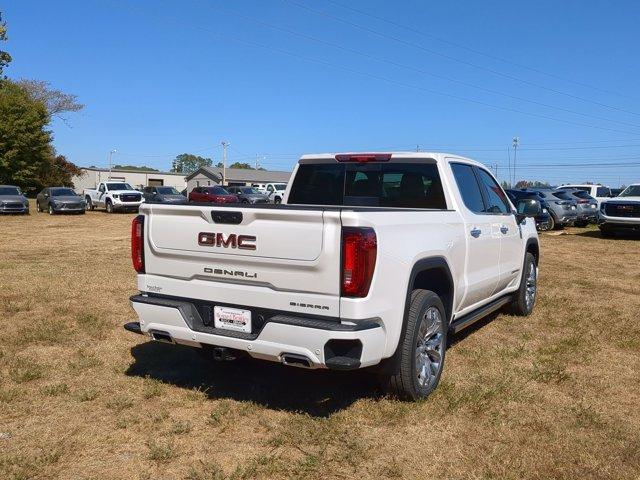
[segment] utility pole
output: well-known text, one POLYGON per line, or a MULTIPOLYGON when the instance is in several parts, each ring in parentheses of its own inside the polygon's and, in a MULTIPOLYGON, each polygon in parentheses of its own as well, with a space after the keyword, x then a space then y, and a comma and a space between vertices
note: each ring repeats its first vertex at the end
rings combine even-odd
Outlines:
POLYGON ((416 152, 420 152, 420 145, 418 145, 420 144, 416 145, 416 152))
POLYGON ((256 154, 255 165, 255 169, 258 170, 259 168, 259 156, 260 155, 256 154))
POLYGON ((516 167, 517 149, 519 145, 519 137, 515 136, 513 139, 514 158, 513 163, 513 178, 514 176, 513 184, 513 188, 515 188, 516 180, 516 167))
POLYGON ((109 152, 109 175, 108 179, 111 180, 112 168, 112 155, 118 151, 114 149, 109 152))
POLYGON ((225 186, 226 180, 226 174, 227 154, 227 148, 229 145, 229 143, 225 141, 222 141, 221 144, 223 148, 223 171, 222 182, 222 186, 225 186))

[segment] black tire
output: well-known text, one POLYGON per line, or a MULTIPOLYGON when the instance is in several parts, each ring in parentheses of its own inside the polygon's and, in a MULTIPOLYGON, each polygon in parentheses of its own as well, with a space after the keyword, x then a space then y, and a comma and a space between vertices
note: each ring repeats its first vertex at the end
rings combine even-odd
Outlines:
POLYGON ((535 258, 532 253, 526 252, 521 279, 520 288, 515 292, 514 300, 508 305, 508 310, 512 315, 523 316, 527 316, 531 314, 535 305, 535 301, 537 297, 537 266, 535 258), (533 288, 533 298, 529 300, 527 294, 531 292, 530 288, 533 288))
POLYGON ((38 213, 42 213, 42 210, 39 202, 37 200, 36 203, 36 210, 38 213))
POLYGON ((278 205, 281 204, 281 200, 282 201, 280 197, 276 197, 274 200, 274 204, 278 205))
POLYGON ((552 213, 548 216, 550 217, 549 219, 548 226, 545 231, 550 231, 555 229, 556 223, 556 222, 552 213))
POLYGON ((428 290, 414 290, 411 295, 410 305, 405 322, 404 334, 399 343, 397 352, 389 362, 387 371, 381 375, 383 386, 388 392, 404 400, 409 400, 413 401, 425 398, 438 386, 444 365, 448 326, 448 321, 442 301, 437 294, 428 290), (433 336, 425 335, 432 341, 424 342, 422 348, 428 344, 434 347, 429 350, 433 355, 423 355, 427 360, 426 368, 430 374, 423 383, 424 375, 419 374, 417 365, 419 342, 424 341, 422 337, 425 330, 434 332, 433 336), (436 323, 433 319, 434 312, 438 313, 439 323, 437 327, 430 328, 429 321, 436 323))
POLYGON ((553 229, 554 230, 559 230, 564 229, 564 225, 559 224, 555 218, 554 219, 552 214, 553 224, 554 222, 553 229))
POLYGON ((51 204, 49 204, 48 211, 49 215, 55 215, 56 212, 54 210, 51 204))
POLYGON ((114 209, 111 200, 107 199, 105 203, 105 206, 106 212, 111 214, 114 213, 114 209))
POLYGON ((91 198, 88 196, 86 196, 85 199, 86 206, 85 207, 85 211, 88 210, 94 210, 95 206, 94 208, 91 198))

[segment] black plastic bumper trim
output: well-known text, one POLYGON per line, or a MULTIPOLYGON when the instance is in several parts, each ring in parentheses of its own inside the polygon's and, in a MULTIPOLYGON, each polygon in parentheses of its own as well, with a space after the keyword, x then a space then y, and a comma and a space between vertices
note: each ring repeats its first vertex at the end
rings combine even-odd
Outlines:
POLYGON ((143 335, 142 334, 144 333, 141 331, 140 323, 138 322, 129 322, 123 325, 124 329, 130 332, 143 335))

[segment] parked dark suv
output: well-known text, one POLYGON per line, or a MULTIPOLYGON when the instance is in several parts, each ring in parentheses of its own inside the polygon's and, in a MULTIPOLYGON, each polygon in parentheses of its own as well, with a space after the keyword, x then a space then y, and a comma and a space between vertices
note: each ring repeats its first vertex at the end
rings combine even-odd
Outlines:
POLYGON ((535 192, 526 190, 515 190, 506 190, 507 195, 518 210, 518 213, 526 213, 519 210, 527 207, 527 201, 536 202, 540 203, 540 213, 533 216, 536 223, 536 228, 540 231, 545 231, 550 229, 552 220, 549 211, 549 207, 546 201, 535 192))
POLYGON ((585 191, 580 189, 572 189, 574 190, 563 189, 562 191, 566 192, 577 201, 578 218, 575 223, 575 226, 580 227, 584 227, 591 223, 596 223, 598 214, 598 201, 585 191))

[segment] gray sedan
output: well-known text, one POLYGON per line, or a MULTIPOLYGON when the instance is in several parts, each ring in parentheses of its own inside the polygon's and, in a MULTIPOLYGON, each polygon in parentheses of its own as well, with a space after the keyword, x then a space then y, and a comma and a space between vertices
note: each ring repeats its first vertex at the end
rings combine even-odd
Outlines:
POLYGON ((28 200, 22 193, 18 187, 9 185, 0 185, 0 213, 16 213, 29 214, 29 205, 28 200))
POLYGON ((36 208, 38 212, 47 212, 51 215, 59 213, 75 213, 84 214, 86 206, 85 200, 70 188, 64 187, 46 187, 36 196, 36 208))
POLYGON ((269 197, 266 195, 261 193, 256 189, 252 187, 242 186, 230 186, 225 188, 229 193, 234 194, 239 198, 241 203, 258 204, 265 204, 269 202, 269 197))
POLYGON ((144 202, 174 204, 188 204, 188 199, 173 187, 165 186, 148 186, 143 189, 144 202))

